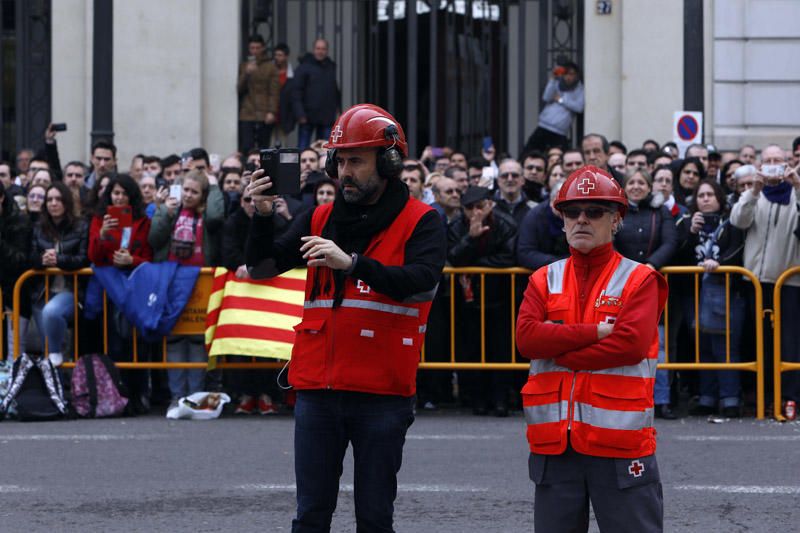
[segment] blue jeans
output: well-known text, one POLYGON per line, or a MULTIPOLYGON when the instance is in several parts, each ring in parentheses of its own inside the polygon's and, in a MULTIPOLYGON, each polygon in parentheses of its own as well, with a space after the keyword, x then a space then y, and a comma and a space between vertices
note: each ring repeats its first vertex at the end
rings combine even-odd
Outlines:
MULTIPOLYGON (((654 405, 668 405, 670 402, 670 371, 666 370, 657 370, 656 375, 654 389, 654 405)), ((664 328, 663 324, 658 324, 659 342, 658 363, 662 363, 666 361, 664 346, 664 328)))
POLYGON ((336 507, 343 460, 348 443, 352 443, 354 460, 354 496, 357 531, 392 532, 394 502, 397 491, 397 474, 401 468, 403 447, 407 430, 413 422, 413 398, 342 391, 298 391, 295 409, 295 466, 297 489, 297 516, 292 525, 292 533, 330 532, 331 518, 336 507))
MULTIPOLYGON (((203 336, 191 336, 169 337, 167 345, 167 361, 172 362, 207 362, 203 336)), ((170 393, 173 400, 204 390, 205 371, 201 369, 172 369, 167 371, 170 393)))
POLYGON ((47 341, 47 351, 51 353, 62 351, 65 333, 69 323, 74 317, 74 298, 72 292, 62 292, 55 294, 51 294, 49 301, 45 304, 43 299, 32 306, 32 314, 42 337, 42 349, 45 350, 45 341, 47 341))
POLYGON ((330 126, 306 123, 306 124, 298 124, 298 147, 302 149, 310 147, 312 134, 316 129, 316 138, 326 140, 330 137, 331 128, 330 126))

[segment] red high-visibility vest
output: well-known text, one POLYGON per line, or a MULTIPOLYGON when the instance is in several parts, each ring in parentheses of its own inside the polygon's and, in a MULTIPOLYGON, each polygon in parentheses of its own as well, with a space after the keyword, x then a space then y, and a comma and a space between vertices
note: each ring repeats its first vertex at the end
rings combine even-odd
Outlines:
MULTIPOLYGON (((296 335, 289 371, 289 382, 297 389, 327 389, 410 396, 415 393, 417 368, 428 315, 436 288, 401 302, 375 291, 361 280, 348 276, 341 305, 334 309, 334 284, 331 270, 326 267, 308 269, 302 322, 295 327, 296 335), (321 276, 320 293, 314 300, 310 299, 315 276, 321 276)), ((419 221, 432 208, 410 197, 405 207, 388 227, 374 236, 363 255, 374 259, 386 266, 403 266, 405 247, 419 221)), ((333 203, 316 208, 312 216, 311 234, 320 235, 330 215, 333 203)))
MULTIPOLYGON (((553 359, 532 359, 528 381, 521 391, 527 424, 527 436, 532 453, 555 455, 565 452, 568 438, 574 450, 587 455, 620 458, 634 458, 654 454, 656 446, 656 434, 653 424, 654 410, 653 393, 659 346, 658 332, 654 327, 650 348, 639 364, 592 371, 574 371, 556 364, 553 359)), ((631 296, 650 275, 661 276, 644 265, 625 258, 615 251, 591 291, 585 309, 579 309, 578 287, 571 258, 553 263, 536 271, 530 278, 542 295, 546 295, 546 320, 567 324, 612 322, 631 296)), ((663 308, 667 294, 666 283, 659 283, 659 314, 663 308)))

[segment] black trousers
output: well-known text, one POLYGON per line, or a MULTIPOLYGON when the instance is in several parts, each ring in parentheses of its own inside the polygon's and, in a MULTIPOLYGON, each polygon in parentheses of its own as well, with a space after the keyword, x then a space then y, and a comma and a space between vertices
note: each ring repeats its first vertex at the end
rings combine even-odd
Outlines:
POLYGON ((663 532, 663 500, 662 487, 655 455, 633 459, 617 459, 589 456, 577 453, 570 445, 563 454, 554 456, 531 454, 529 458, 529 471, 531 479, 536 483, 534 514, 535 532, 540 533, 575 533, 588 531, 590 501, 594 511, 599 529, 603 532, 624 533, 663 532))
POLYGON ((528 139, 525 146, 524 152, 537 151, 545 154, 550 148, 555 147, 566 149, 569 144, 567 137, 548 130, 541 127, 537 127, 528 139))

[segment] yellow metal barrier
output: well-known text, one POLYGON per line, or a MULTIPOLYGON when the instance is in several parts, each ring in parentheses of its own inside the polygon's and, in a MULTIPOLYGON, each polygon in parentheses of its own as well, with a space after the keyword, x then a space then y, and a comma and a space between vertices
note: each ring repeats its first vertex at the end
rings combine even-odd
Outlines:
MULTIPOLYGON (((800 371, 800 362, 783 362, 781 352, 782 348, 781 343, 782 318, 781 307, 781 291, 784 284, 790 277, 800 274, 800 266, 796 266, 782 273, 775 283, 773 299, 773 355, 774 359, 773 372, 774 388, 773 409, 775 419, 781 421, 785 420, 781 411, 782 391, 781 378, 782 372, 789 371, 800 371)), ((797 356, 800 354, 793 354, 797 356)))
POLYGON ((450 362, 428 362, 424 345, 421 356, 420 369, 439 370, 529 370, 529 362, 517 362, 515 340, 515 327, 517 310, 515 297, 516 281, 516 275, 529 275, 533 271, 522 268, 510 268, 446 267, 443 271, 445 275, 449 275, 450 295, 449 305, 450 309, 450 362), (455 325, 456 321, 455 302, 456 275, 480 275, 481 288, 480 293, 480 317, 481 361, 472 363, 456 362, 455 325), (510 276, 510 300, 511 336, 509 362, 486 362, 486 327, 485 304, 486 293, 485 282, 487 275, 503 275, 510 276))
POLYGON ((669 362, 669 314, 667 305, 664 311, 664 337, 665 363, 659 364, 657 368, 667 370, 742 370, 756 372, 757 396, 756 418, 764 419, 764 407, 763 324, 760 317, 764 316, 762 287, 759 281, 752 272, 741 267, 729 266, 720 266, 713 274, 725 275, 726 293, 725 311, 726 319, 726 361, 722 363, 704 363, 700 361, 699 297, 700 285, 699 275, 706 273, 702 267, 685 267, 665 267, 660 270, 669 281, 669 275, 677 275, 694 274, 694 288, 695 343, 695 362, 681 363, 669 362), (731 274, 744 276, 752 282, 755 293, 756 319, 756 360, 749 362, 730 362, 730 278, 731 274))
MULTIPOLYGON (((42 270, 28 270, 20 276, 15 285, 13 296, 13 352, 15 358, 20 356, 20 347, 19 312, 23 285, 29 279, 38 276, 45 276, 45 302, 49 301, 49 291, 50 277, 54 275, 73 276, 74 319, 73 350, 73 360, 64 362, 63 367, 73 368, 79 354, 79 333, 78 276, 89 276, 93 274, 91 267, 69 272, 51 268, 42 270)), ((205 266, 200 273, 193 294, 171 334, 182 335, 202 335, 205 331, 205 312, 214 269, 205 266)), ((207 369, 209 364, 202 362, 167 362, 167 337, 162 338, 162 361, 139 361, 139 342, 137 330, 133 327, 133 360, 129 362, 116 362, 116 366, 123 369, 207 369)), ((258 368, 282 368, 286 362, 257 362, 255 357, 252 362, 219 362, 215 367, 233 369, 258 368)), ((103 351, 108 354, 108 303, 104 292, 103 311, 103 351)), ((48 353, 48 348, 45 343, 44 353, 48 353)))

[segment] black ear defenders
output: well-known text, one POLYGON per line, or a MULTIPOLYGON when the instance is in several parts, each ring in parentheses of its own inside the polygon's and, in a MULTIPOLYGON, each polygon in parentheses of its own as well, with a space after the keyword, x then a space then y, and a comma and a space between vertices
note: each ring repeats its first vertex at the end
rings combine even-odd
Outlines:
MULTIPOLYGON (((378 175, 384 179, 398 177, 403 167, 402 163, 403 159, 402 154, 396 146, 399 136, 396 125, 390 124, 384 130, 384 136, 386 140, 390 140, 394 143, 388 147, 381 147, 378 151, 376 158, 376 166, 378 175)), ((325 170, 329 177, 333 179, 338 179, 338 164, 336 161, 336 149, 329 149, 327 155, 325 166, 325 170)))

